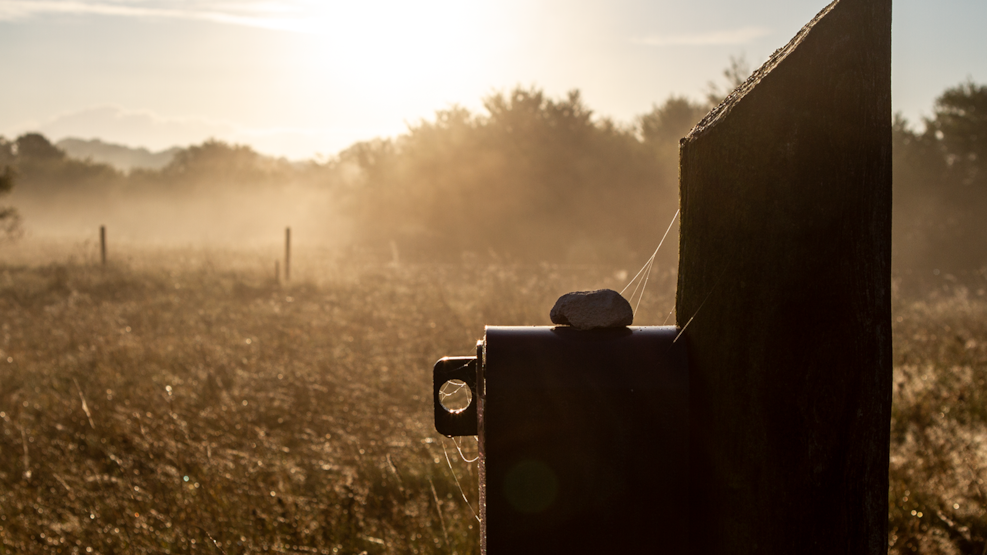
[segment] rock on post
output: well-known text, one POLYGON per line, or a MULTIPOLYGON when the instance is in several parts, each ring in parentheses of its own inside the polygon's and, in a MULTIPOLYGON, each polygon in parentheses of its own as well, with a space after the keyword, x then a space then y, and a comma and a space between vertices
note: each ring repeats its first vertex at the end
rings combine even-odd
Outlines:
POLYGON ((550 313, 551 320, 554 324, 571 326, 579 330, 584 330, 625 327, 633 324, 633 311, 628 301, 615 291, 608 289, 574 292, 565 294, 558 299, 550 313))

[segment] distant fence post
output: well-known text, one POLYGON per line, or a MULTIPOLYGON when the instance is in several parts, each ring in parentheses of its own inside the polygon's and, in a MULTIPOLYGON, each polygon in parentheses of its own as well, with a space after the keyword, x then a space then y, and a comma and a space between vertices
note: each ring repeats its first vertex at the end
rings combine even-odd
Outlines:
POLYGON ((286 284, 290 279, 290 271, 291 249, 291 228, 286 226, 285 235, 285 266, 284 270, 285 280, 286 284))
POLYGON ((696 553, 767 554, 875 554, 887 552, 888 482, 892 367, 891 350, 891 0, 839 0, 831 4, 682 140, 680 155, 681 220, 677 318, 687 344, 690 363, 690 437, 692 551, 696 553))
POLYGON ((101 263, 104 267, 107 261, 106 242, 106 226, 101 224, 100 229, 100 243, 101 263))

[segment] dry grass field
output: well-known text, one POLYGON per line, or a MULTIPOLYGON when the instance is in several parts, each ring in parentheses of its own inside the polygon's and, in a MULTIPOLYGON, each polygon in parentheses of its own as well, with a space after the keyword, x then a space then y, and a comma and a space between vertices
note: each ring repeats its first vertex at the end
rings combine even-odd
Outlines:
POLYGON ((982 279, 971 287, 958 285, 948 274, 932 289, 915 298, 897 299, 894 304, 894 346, 895 358, 890 479, 890 552, 897 554, 965 554, 982 555, 987 552, 987 387, 987 300, 982 279))
MULTIPOLYGON (((430 370, 440 356, 469 354, 485 324, 546 324, 554 298, 569 290, 605 287, 621 289, 627 275, 605 267, 524 266, 474 261, 438 266, 390 264, 302 249, 296 251, 290 284, 277 284, 272 277, 276 250, 118 249, 106 268, 97 264, 94 244, 0 246, 0 553, 478 553, 478 524, 462 490, 475 508, 477 477, 452 440, 439 436, 431 425, 430 370)), ((982 289, 967 289, 945 279, 933 290, 895 302, 895 378, 889 538, 893 554, 983 553, 987 532, 987 388, 987 300, 982 289)), ((673 303, 674 274, 666 270, 654 273, 636 323, 661 325, 673 303)), ((462 441, 465 457, 475 456, 475 441, 462 441)))

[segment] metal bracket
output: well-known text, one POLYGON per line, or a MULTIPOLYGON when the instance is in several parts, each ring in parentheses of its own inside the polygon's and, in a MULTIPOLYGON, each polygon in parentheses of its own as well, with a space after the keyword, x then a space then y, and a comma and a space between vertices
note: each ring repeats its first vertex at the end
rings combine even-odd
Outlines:
POLYGON ((477 388, 477 357, 445 357, 437 361, 433 369, 433 396, 435 427, 438 432, 449 437, 478 435, 477 407, 479 399, 477 388), (472 395, 471 403, 464 409, 459 411, 450 411, 443 406, 440 401, 440 390, 443 385, 450 380, 460 380, 468 386, 472 395))

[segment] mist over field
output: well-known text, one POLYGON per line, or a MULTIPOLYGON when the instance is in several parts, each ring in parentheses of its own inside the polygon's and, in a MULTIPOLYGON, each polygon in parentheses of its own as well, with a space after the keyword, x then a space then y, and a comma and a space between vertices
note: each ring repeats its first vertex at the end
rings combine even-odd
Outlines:
MULTIPOLYGON (((296 242, 422 262, 454 261, 477 256, 528 262, 639 265, 648 257, 677 208, 677 142, 721 96, 747 74, 737 61, 725 73, 725 85, 712 89, 705 103, 672 96, 629 123, 597 117, 576 90, 562 98, 550 98, 537 88, 519 88, 483 98, 483 111, 474 112, 455 106, 411 125, 403 135, 360 142, 329 158, 296 162, 264 156, 245 146, 213 141, 156 154, 80 141, 65 142, 73 157, 38 133, 0 140, 0 164, 13 191, 3 201, 19 212, 23 238, 92 239, 100 225, 106 225, 113 241, 172 245, 242 247, 280 243, 285 226, 294 228, 296 242), (115 164, 93 161, 94 153, 115 164)), ((987 265, 987 222, 981 215, 987 206, 984 136, 985 87, 965 82, 944 92, 933 108, 934 116, 921 123, 895 119, 895 157, 894 259, 896 276, 924 279, 949 274, 974 284, 987 265)), ((675 265, 675 248, 658 253, 662 264, 675 265)))
MULTIPOLYGON (((0 553, 186 553, 210 544, 221 552, 400 553, 477 553, 475 440, 454 443, 432 429, 429 368, 441 356, 467 353, 486 324, 547 325, 550 306, 564 292, 605 287, 621 290, 651 255, 677 211, 678 139, 749 72, 736 61, 704 101, 671 96, 629 123, 598 116, 577 91, 555 98, 532 86, 488 95, 478 111, 452 106, 394 136, 356 143, 331 157, 295 162, 263 155, 250 147, 213 140, 156 154, 82 140, 55 144, 38 132, 0 139, 0 537, 0 553), (284 228, 292 228, 291 279, 285 275, 284 228), (99 226, 108 229, 108 264, 99 263, 99 226)), ((889 543, 893 554, 982 553, 987 541, 987 413, 987 165, 987 87, 969 81, 943 91, 925 122, 895 121, 893 250, 895 361, 889 543)), ((672 225, 634 322, 653 326, 673 321, 677 227, 672 225)))

